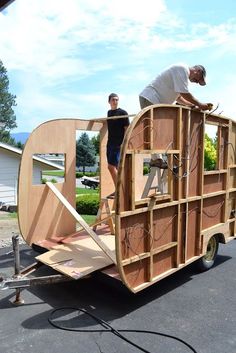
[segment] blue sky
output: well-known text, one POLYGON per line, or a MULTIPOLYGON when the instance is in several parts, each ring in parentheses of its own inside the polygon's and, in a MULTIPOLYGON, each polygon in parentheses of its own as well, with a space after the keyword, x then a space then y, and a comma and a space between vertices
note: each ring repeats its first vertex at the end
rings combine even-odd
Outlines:
POLYGON ((189 65, 200 64, 205 65, 207 72, 207 85, 203 87, 190 83, 190 92, 203 102, 211 102, 215 105, 220 104, 217 112, 236 120, 235 101, 236 79, 236 2, 229 0, 224 1, 202 0, 147 0, 143 2, 128 0, 16 0, 0 14, 0 58, 7 70, 10 83, 10 93, 17 95, 17 106, 15 110, 18 127, 11 132, 31 131, 41 123, 54 118, 69 117, 86 119, 104 117, 109 108, 107 97, 111 91, 120 94, 120 106, 132 114, 139 113, 138 94, 158 73, 171 64, 182 62, 189 65))

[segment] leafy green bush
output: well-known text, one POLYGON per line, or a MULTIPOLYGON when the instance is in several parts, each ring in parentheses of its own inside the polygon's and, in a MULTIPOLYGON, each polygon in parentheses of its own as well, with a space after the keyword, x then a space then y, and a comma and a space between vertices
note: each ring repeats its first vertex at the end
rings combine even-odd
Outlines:
POLYGON ((150 167, 148 166, 144 166, 143 169, 143 175, 145 175, 149 174, 150 170, 150 167))
POLYGON ((76 209, 79 214, 96 215, 98 211, 99 205, 99 195, 97 194, 87 194, 83 195, 80 195, 76 197, 76 209))
POLYGON ((84 172, 86 173, 80 172, 76 172, 76 178, 82 178, 84 176, 93 177, 98 175, 98 173, 94 172, 84 172))
POLYGON ((57 183, 57 180, 54 178, 53 177, 50 181, 53 183, 57 183))
POLYGON ((41 184, 46 184, 46 182, 51 181, 49 182, 56 183, 57 183, 57 180, 54 178, 53 178, 49 180, 48 179, 44 177, 45 178, 42 178, 41 182, 43 183, 41 184))
POLYGON ((215 170, 217 161, 217 146, 216 148, 217 141, 215 141, 206 134, 205 133, 204 150, 204 169, 208 171, 213 170, 215 170))

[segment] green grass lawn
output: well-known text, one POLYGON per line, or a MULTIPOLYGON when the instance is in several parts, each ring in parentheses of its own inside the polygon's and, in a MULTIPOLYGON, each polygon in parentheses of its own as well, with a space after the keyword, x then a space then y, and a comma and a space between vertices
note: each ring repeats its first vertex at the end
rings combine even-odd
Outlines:
POLYGON ((5 219, 13 219, 17 218, 17 213, 15 212, 5 212, 1 214, 0 215, 0 220, 5 219))
MULTIPOLYGON (((8 219, 17 218, 17 213, 15 212, 11 213, 9 212, 4 213, 6 214, 0 215, 0 220, 8 219)), ((96 216, 97 215, 81 215, 84 220, 89 224, 91 224, 95 222, 96 216)))
POLYGON ((60 170, 54 170, 56 171, 52 170, 54 171, 43 171, 43 175, 46 176, 53 176, 64 177, 64 171, 60 170))
POLYGON ((94 215, 81 215, 84 220, 85 220, 87 224, 93 224, 95 222, 96 216, 94 215))
POLYGON ((76 190, 76 195, 92 194, 97 194, 99 193, 99 189, 95 189, 94 191, 94 189, 86 188, 81 188, 77 187, 76 190))

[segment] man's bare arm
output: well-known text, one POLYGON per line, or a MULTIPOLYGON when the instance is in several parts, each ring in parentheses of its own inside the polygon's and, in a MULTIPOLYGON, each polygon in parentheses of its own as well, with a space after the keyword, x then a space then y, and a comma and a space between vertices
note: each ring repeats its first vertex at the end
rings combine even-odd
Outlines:
POLYGON ((178 103, 183 104, 189 106, 195 106, 202 110, 208 110, 212 109, 213 104, 211 103, 202 103, 195 98, 191 93, 181 93, 177 100, 178 103), (187 102, 187 104, 185 103, 183 102, 187 102))

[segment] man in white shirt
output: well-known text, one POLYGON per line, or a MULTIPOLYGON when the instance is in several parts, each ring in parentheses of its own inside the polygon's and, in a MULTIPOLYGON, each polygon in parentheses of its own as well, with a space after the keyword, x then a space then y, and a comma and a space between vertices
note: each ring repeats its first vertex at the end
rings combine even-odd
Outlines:
POLYGON ((187 65, 180 64, 171 66, 165 70, 160 74, 140 93, 139 97, 141 109, 153 104, 171 104, 175 102, 184 105, 191 107, 196 107, 202 110, 211 110, 213 105, 210 103, 202 103, 195 98, 189 91, 188 86, 189 81, 197 83, 203 86, 206 85, 205 79, 206 75, 206 69, 201 65, 196 65, 192 67, 188 67, 187 65))
MULTIPOLYGON (((160 74, 140 93, 139 98, 141 109, 154 104, 171 104, 175 102, 179 104, 200 109, 201 110, 211 110, 214 104, 210 103, 203 103, 197 100, 189 91, 188 87, 189 81, 200 84, 202 86, 206 85, 205 79, 206 75, 206 69, 201 65, 196 65, 192 67, 188 67, 187 65, 180 64, 171 66, 165 70, 160 74)), ((158 154, 157 159, 151 162, 156 166, 162 169, 168 169, 167 163, 163 161, 162 156, 158 154)))

